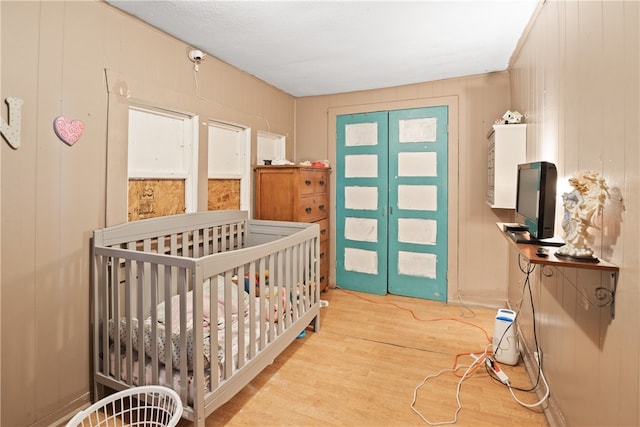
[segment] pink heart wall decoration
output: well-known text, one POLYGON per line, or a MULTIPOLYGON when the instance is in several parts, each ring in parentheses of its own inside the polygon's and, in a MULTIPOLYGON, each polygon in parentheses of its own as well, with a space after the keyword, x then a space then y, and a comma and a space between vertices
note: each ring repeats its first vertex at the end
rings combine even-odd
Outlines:
POLYGON ((84 128, 84 123, 79 120, 72 120, 67 118, 63 116, 58 116, 54 121, 54 130, 57 136, 64 142, 68 145, 71 146, 77 142, 83 134, 84 128))

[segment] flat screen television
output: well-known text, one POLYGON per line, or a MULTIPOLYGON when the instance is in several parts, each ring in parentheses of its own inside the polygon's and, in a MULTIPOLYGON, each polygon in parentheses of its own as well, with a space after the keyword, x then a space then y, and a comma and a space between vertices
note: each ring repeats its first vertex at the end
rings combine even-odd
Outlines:
POLYGON ((518 165, 517 176, 516 211, 516 220, 526 226, 532 239, 546 239, 554 237, 556 197, 557 173, 556 167, 553 163, 538 161, 518 165))

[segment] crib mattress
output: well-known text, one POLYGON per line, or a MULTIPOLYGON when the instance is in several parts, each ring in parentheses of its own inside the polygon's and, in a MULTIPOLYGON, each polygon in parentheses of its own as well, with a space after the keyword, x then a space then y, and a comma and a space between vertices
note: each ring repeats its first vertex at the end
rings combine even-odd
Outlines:
MULTIPOLYGON (((140 369, 139 364, 140 358, 136 347, 132 349, 132 374, 131 381, 129 381, 126 348, 121 345, 120 366, 120 379, 135 386, 150 384, 158 384, 178 390, 182 390, 182 376, 180 370, 175 367, 179 365, 179 354, 176 354, 178 348, 172 346, 172 373, 167 379, 167 371, 163 358, 158 366, 158 377, 156 382, 153 376, 154 368, 150 357, 145 357, 145 377, 142 382, 139 377, 140 369)), ((252 328, 247 325, 251 317, 248 313, 241 319, 245 322, 244 337, 245 348, 243 353, 245 363, 248 359, 247 356, 250 352, 251 345, 259 345, 261 334, 261 323, 265 324, 265 330, 268 337, 269 323, 259 318, 259 298, 256 298, 254 322, 253 327, 254 339, 252 344, 251 335, 252 328)), ((218 380, 222 382, 225 364, 225 350, 224 346, 226 330, 224 323, 218 323, 217 335, 219 343, 217 353, 218 380)), ((233 371, 235 371, 238 365, 239 345, 238 347, 239 320, 235 317, 231 328, 233 336, 231 350, 233 371)), ((189 404, 193 404, 193 387, 194 381, 192 367, 193 367, 192 354, 189 354, 187 366, 189 370, 186 376, 189 404)), ((202 386, 206 394, 211 391, 211 374, 210 363, 205 363, 205 381, 202 386)), ((110 374, 115 377, 116 355, 115 347, 112 343, 110 350, 110 374)), ((205 353, 210 347, 209 333, 207 329, 204 341, 205 353)), ((150 328, 145 328, 145 335, 149 335, 150 328)), ((212 360, 209 356, 205 355, 205 360, 212 360)), ((134 333, 137 333, 137 328, 133 327, 134 333)), ((147 319, 144 324, 149 324, 147 319)), ((133 340, 137 342, 135 335, 133 340)), ((150 341, 150 338, 144 340, 150 341)))

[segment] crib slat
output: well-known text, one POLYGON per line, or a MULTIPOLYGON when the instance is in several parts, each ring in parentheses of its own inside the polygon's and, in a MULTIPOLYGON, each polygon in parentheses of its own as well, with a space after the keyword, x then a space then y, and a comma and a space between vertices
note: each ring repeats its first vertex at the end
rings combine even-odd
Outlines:
POLYGON ((152 384, 158 384, 159 378, 159 368, 158 339, 158 319, 156 307, 159 305, 158 290, 161 289, 158 282, 158 264, 153 263, 150 267, 150 289, 151 293, 150 297, 151 301, 150 306, 152 307, 150 311, 151 322, 151 352, 149 355, 151 359, 151 380, 152 384))
MULTIPOLYGON (((173 287, 175 268, 167 265, 165 265, 163 278, 164 284, 164 300, 165 304, 164 308, 165 330, 165 334, 164 338, 165 344, 165 355, 167 351, 167 343, 171 343, 171 332, 173 327, 172 312, 172 300, 171 295, 173 295, 173 287)), ((165 384, 173 384, 173 362, 171 357, 165 357, 165 384)))
MULTIPOLYGON (((220 363, 216 364, 219 354, 219 349, 223 348, 224 343, 220 341, 220 331, 226 327, 225 316, 224 310, 220 310, 220 306, 218 303, 220 297, 219 295, 220 277, 210 277, 210 299, 211 319, 210 338, 211 360, 211 389, 215 391, 224 375, 224 366, 227 362, 227 356, 225 352, 222 352, 220 363), (218 322, 221 318, 223 322, 222 325, 218 322)), ((224 283, 224 278, 221 279, 224 283)))
POLYGON ((187 282, 186 275, 187 271, 184 269, 179 269, 178 280, 178 286, 180 298, 179 301, 180 306, 179 329, 182 332, 179 336, 179 350, 180 362, 178 367, 180 374, 180 395, 183 400, 186 400, 188 392, 188 381, 187 377, 188 373, 187 364, 187 334, 183 332, 188 331, 187 318, 187 282))
MULTIPOLYGON (((144 323, 145 316, 144 315, 145 311, 146 299, 145 291, 149 289, 149 274, 150 268, 148 263, 139 261, 136 263, 137 279, 136 289, 137 299, 137 306, 134 318, 137 319, 138 333, 137 345, 138 351, 137 357, 138 365, 138 381, 140 385, 146 385, 145 364, 144 323)), ((142 252, 151 252, 151 243, 149 238, 142 241, 142 252)))
MULTIPOLYGON (((225 318, 224 327, 224 350, 225 354, 224 373, 224 379, 228 379, 232 377, 234 361, 233 348, 233 332, 232 309, 232 304, 224 304, 224 320, 225 318)), ((224 301, 232 301, 231 292, 231 276, 229 271, 224 274, 224 301)), ((238 281, 242 280, 239 276, 238 281)))
MULTIPOLYGON (((243 264, 238 271, 238 276, 236 288, 237 289, 235 302, 238 308, 237 321, 237 332, 236 336, 238 352, 237 357, 237 369, 241 368, 245 365, 246 357, 246 352, 245 333, 247 326, 245 323, 244 308, 244 288, 245 274, 248 273, 249 288, 255 296, 255 268, 251 266, 248 271, 245 270, 245 266, 243 264)), ((255 313, 249 312, 249 325, 253 325, 252 321, 255 317, 255 313)), ((231 298, 225 301, 230 301, 233 299, 231 298)), ((233 285, 230 281, 229 286, 233 285)), ((228 272, 229 276, 232 272, 228 272)))
POLYGON ((266 257, 261 257, 259 260, 259 269, 261 276, 260 293, 257 311, 254 307, 250 312, 257 313, 257 317, 262 321, 259 322, 260 328, 259 351, 263 350, 266 346, 267 340, 267 327, 268 323, 262 320, 266 319, 265 314, 265 296, 270 290, 269 286, 272 282, 268 284, 265 275, 265 270, 268 264, 266 257))
POLYGON ((218 243, 220 238, 219 227, 213 227, 211 231, 212 233, 212 249, 211 253, 214 254, 219 252, 219 248, 218 243))
MULTIPOLYGON (((254 285, 249 284, 249 306, 248 310, 249 314, 249 332, 248 355, 248 359, 253 359, 256 355, 258 351, 257 333, 255 325, 265 323, 258 320, 261 319, 260 314, 256 312, 256 294, 262 294, 267 280, 264 269, 260 267, 263 260, 263 257, 258 260, 250 263, 249 272, 249 277, 258 277, 258 283, 254 285)), ((261 337, 262 335, 262 331, 260 331, 261 337)))
MULTIPOLYGON (((108 318, 106 310, 106 306, 108 299, 105 293, 109 283, 109 261, 103 257, 95 257, 93 274, 97 281, 97 285, 93 290, 92 314, 93 352, 93 362, 95 369, 101 372, 108 372, 109 364, 109 354, 103 350, 109 348, 108 333, 108 323, 101 320, 108 318), (102 352, 97 350, 102 348, 102 352)), ((94 381, 94 396, 100 392, 98 383, 94 381)))
POLYGON ((211 250, 212 250, 210 245, 212 244, 211 237, 211 229, 212 228, 208 227, 204 229, 203 228, 202 239, 203 255, 205 256, 211 254, 211 250))
POLYGON ((277 252, 277 264, 276 268, 278 281, 276 283, 278 291, 276 300, 274 303, 275 318, 277 316, 278 321, 276 324, 276 335, 281 335, 283 331, 284 326, 286 323, 282 318, 284 317, 285 309, 282 303, 283 295, 286 302, 286 288, 284 287, 286 283, 286 274, 283 263, 285 251, 283 250, 277 252))
MULTIPOLYGON (((276 330, 274 320, 273 303, 270 299, 267 304, 261 304, 261 309, 264 310, 264 318, 268 320, 268 343, 272 342, 275 338, 276 334, 276 330)), ((269 257, 269 266, 270 276, 269 287, 269 291, 268 295, 273 296, 277 295, 277 286, 278 272, 276 271, 275 264, 276 254, 271 254, 269 257)))
MULTIPOLYGON (((192 296, 191 304, 193 308, 192 325, 184 325, 186 329, 181 329, 181 335, 187 335, 185 332, 188 326, 192 327, 193 353, 192 371, 193 373, 193 383, 201 386, 192 388, 193 392, 193 399, 194 415, 196 419, 204 421, 204 382, 205 378, 204 373, 204 354, 203 350, 204 322, 205 318, 203 314, 204 290, 204 279, 201 268, 198 268, 199 263, 195 263, 194 268, 185 271, 185 275, 188 287, 190 288, 192 296)), ((187 349, 185 344, 184 351, 184 359, 187 360, 187 349)), ((181 374, 186 373, 187 369, 181 367, 181 374)), ((211 281, 209 281, 209 291, 211 291, 211 281)), ((187 396, 189 387, 187 382, 187 396)))
POLYGON ((114 323, 113 328, 115 332, 114 344, 115 348, 114 352, 115 356, 115 363, 114 372, 117 380, 121 380, 121 376, 123 371, 121 367, 121 358, 119 357, 122 353, 121 342, 122 344, 122 338, 120 332, 119 322, 121 318, 121 309, 119 301, 121 301, 120 290, 121 290, 120 283, 120 258, 115 257, 112 266, 112 275, 113 279, 111 283, 111 290, 110 294, 112 295, 110 302, 113 310, 113 315, 111 319, 114 323))
POLYGON ((218 388, 220 375, 218 361, 218 350, 219 346, 218 333, 218 320, 222 313, 219 313, 218 306, 218 280, 211 277, 210 279, 210 294, 209 298, 210 320, 211 324, 210 327, 209 342, 211 355, 210 368, 211 375, 209 391, 214 390, 218 388))
POLYGON ((293 258, 295 253, 292 248, 288 248, 284 251, 285 257, 284 261, 285 267, 285 292, 282 299, 283 309, 282 314, 284 326, 286 329, 291 325, 292 321, 291 313, 292 309, 293 287, 293 267, 293 258))
POLYGON ((300 245, 295 245, 292 250, 292 274, 293 278, 292 283, 291 304, 292 320, 294 324, 298 319, 301 313, 300 306, 300 302, 302 299, 301 285, 302 287, 302 278, 299 271, 300 265, 299 257, 301 254, 301 249, 300 245))

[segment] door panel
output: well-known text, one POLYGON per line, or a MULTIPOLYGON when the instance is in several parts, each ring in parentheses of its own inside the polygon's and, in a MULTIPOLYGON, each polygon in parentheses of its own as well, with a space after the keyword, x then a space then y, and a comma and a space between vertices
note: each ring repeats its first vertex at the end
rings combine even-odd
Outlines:
POLYGON ((336 202, 336 282, 340 287, 383 295, 387 293, 387 247, 386 242, 387 224, 388 138, 388 112, 381 112, 341 116, 337 117, 337 121, 336 202))
POLYGON ((389 255, 388 286, 389 293, 446 301, 447 243, 447 107, 433 107, 417 109, 389 111, 389 216, 388 251, 389 255))
POLYGON ((447 243, 447 122, 448 114, 447 107, 426 108, 337 116, 336 211, 336 284, 345 288, 378 294, 393 293, 403 295, 446 301, 447 243))

